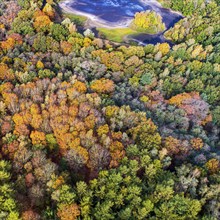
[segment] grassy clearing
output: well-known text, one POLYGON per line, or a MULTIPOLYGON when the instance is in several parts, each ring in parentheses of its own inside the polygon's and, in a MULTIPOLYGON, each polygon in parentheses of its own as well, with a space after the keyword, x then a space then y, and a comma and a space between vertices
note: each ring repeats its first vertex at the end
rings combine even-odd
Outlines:
POLYGON ((97 28, 97 29, 101 35, 105 37, 107 39, 115 42, 119 42, 119 43, 123 42, 125 36, 130 35, 138 34, 138 32, 129 28, 119 28, 113 29, 101 28, 97 28))
POLYGON ((86 23, 87 17, 79 15, 77 15, 70 13, 63 13, 64 17, 68 18, 77 25, 81 25, 80 26, 84 25, 85 21, 86 23))

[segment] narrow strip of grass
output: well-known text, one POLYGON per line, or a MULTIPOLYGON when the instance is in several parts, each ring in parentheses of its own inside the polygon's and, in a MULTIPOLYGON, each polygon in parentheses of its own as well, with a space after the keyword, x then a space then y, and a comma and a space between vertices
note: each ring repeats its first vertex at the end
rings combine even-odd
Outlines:
POLYGON ((138 33, 138 32, 129 28, 117 28, 113 29, 101 28, 97 28, 98 32, 99 30, 100 35, 105 37, 106 39, 116 42, 120 43, 123 42, 125 36, 129 35, 133 35, 138 33))
POLYGON ((74 24, 81 26, 83 26, 87 19, 87 17, 80 15, 78 15, 70 13, 66 13, 64 12, 63 14, 65 18, 68 18, 72 21, 70 22, 74 22, 74 24))

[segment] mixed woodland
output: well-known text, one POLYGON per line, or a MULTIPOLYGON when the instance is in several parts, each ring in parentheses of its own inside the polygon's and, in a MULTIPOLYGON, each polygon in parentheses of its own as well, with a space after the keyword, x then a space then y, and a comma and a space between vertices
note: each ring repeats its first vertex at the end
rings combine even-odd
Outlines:
POLYGON ((220 220, 220 4, 219 0, 159 0, 163 6, 180 12, 185 16, 165 33, 165 38, 173 43, 149 44, 143 46, 114 43, 97 37, 90 31, 80 32, 74 22, 62 14, 57 0, 0 0, 0 220, 67 220, 84 219, 109 220, 113 219, 130 220, 142 219, 157 220, 220 220))

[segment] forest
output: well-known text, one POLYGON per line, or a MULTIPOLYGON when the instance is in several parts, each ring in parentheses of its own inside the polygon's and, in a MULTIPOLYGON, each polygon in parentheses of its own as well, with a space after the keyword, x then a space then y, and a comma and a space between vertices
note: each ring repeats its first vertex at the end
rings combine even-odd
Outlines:
MULTIPOLYGON (((184 17, 163 35, 173 44, 165 43, 141 45, 117 43, 95 36, 92 31, 80 31, 76 22, 62 14, 57 0, 0 0, 0 220, 143 220, 220 220, 220 0, 158 0, 163 6, 182 13, 184 17)), ((153 26, 138 23, 138 17, 142 14, 147 17, 146 12, 140 12, 134 21, 142 28, 148 28, 153 26)), ((164 29, 161 18, 154 19, 155 27, 164 29)))

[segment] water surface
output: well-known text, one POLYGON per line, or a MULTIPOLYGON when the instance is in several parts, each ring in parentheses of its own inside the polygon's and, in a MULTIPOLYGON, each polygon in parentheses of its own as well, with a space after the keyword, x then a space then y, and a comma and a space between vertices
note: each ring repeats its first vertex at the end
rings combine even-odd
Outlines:
MULTIPOLYGON (((165 23, 167 30, 171 27, 178 21, 182 18, 181 14, 161 7, 161 6, 157 1, 153 0, 68 0, 61 3, 61 7, 68 9, 74 13, 84 15, 94 21, 96 26, 101 27, 99 26, 113 28, 120 27, 124 27, 128 26, 134 17, 135 13, 142 11, 151 10, 155 11, 161 15, 164 23, 165 23)), ((142 43, 151 43, 155 44, 156 43, 166 41, 161 35, 164 33, 160 33, 156 35, 147 35, 147 34, 139 36, 137 42, 140 38, 142 43)), ((133 37, 134 39, 137 37, 133 37)))

